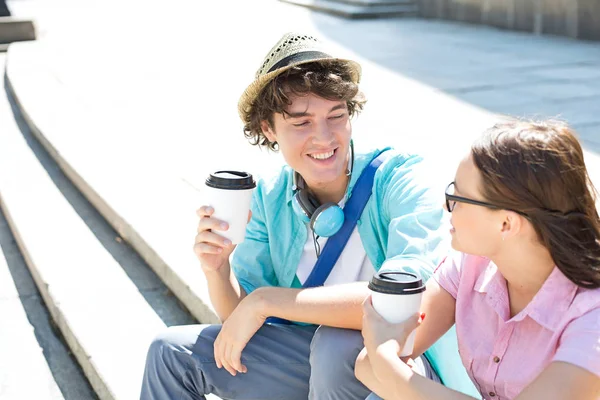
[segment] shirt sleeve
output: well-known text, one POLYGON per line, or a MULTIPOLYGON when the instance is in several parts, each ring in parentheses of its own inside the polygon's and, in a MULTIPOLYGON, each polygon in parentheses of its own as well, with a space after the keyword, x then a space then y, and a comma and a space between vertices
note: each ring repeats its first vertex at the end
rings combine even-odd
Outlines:
POLYGON ((231 264, 234 274, 243 290, 248 294, 260 287, 267 286, 277 286, 277 279, 274 270, 270 252, 269 237, 265 221, 262 191, 264 185, 261 180, 258 185, 253 194, 251 204, 252 217, 247 226, 246 231, 246 236, 243 242, 238 244, 232 256, 231 264))
POLYGON ((560 340, 558 348, 553 360, 565 362, 578 366, 600 377, 600 308, 596 308, 569 323, 563 333, 560 340))
POLYGON ((438 284, 456 299, 460 282, 463 257, 462 253, 455 251, 451 251, 445 259, 440 264, 435 271, 434 278, 438 284))
MULTIPOLYGON (((425 281, 430 278, 441 257, 446 252, 447 244, 443 239, 442 221, 443 217, 442 200, 437 190, 433 189, 430 183, 430 169, 420 156, 405 156, 405 161, 399 164, 396 158, 388 161, 397 164, 386 181, 387 187, 384 192, 384 212, 388 212, 389 220, 386 254, 386 262, 391 259, 402 262, 389 263, 382 266, 382 270, 390 269, 390 264, 395 271, 400 265, 402 270, 418 273, 425 281)), ((438 191, 443 194, 443 190, 438 191)))

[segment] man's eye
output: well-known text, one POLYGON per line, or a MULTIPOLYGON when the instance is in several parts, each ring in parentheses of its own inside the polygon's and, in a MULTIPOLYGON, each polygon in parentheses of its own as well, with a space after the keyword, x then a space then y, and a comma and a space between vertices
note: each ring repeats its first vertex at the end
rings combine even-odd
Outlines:
POLYGON ((307 125, 308 125, 309 122, 307 121, 305 121, 300 123, 294 124, 293 125, 297 127, 301 127, 307 125))
POLYGON ((344 117, 345 115, 346 114, 342 114, 338 115, 330 117, 332 119, 340 119, 344 117))

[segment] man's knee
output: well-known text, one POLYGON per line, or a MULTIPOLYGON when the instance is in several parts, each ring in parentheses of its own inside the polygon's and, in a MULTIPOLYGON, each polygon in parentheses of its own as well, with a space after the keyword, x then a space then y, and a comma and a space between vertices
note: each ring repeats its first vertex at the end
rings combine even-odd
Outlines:
MULTIPOLYGON (((168 328, 162 331, 157 335, 149 346, 143 380, 141 399, 156 399, 171 398, 178 396, 183 399, 198 398, 198 394, 204 394, 204 388, 198 376, 199 370, 196 359, 191 350, 198 351, 199 344, 198 336, 206 330, 210 330, 212 326, 189 325, 191 326, 177 326, 168 328)), ((203 341, 208 345, 199 347, 212 347, 211 341, 203 341)), ((213 350, 206 349, 206 353, 213 350)))
POLYGON ((185 358, 191 356, 191 349, 194 344, 193 339, 194 336, 190 336, 189 327, 183 326, 177 326, 164 329, 156 336, 149 347, 146 362, 147 373, 153 370, 157 373, 162 370, 168 370, 172 372, 185 364, 185 358))
POLYGON ((323 393, 338 388, 346 382, 357 382, 354 373, 354 367, 356 358, 363 347, 363 339, 359 331, 321 326, 316 332, 313 338, 311 345, 310 361, 311 367, 311 390, 315 390, 316 393, 323 393))

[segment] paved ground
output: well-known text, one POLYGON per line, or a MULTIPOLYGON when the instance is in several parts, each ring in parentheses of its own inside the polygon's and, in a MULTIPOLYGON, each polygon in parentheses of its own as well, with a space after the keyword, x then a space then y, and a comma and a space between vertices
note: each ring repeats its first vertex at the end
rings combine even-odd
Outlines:
POLYGON ((82 2, 52 0, 42 1, 14 0, 10 3, 16 14, 37 16, 40 33, 48 48, 45 63, 67 88, 102 119, 107 119, 119 129, 106 133, 106 143, 132 149, 131 159, 152 164, 156 158, 166 168, 194 183, 200 182, 212 165, 234 164, 252 159, 259 173, 273 168, 261 152, 249 150, 242 136, 235 106, 239 94, 252 77, 263 56, 280 34, 291 29, 316 33, 364 63, 363 87, 371 100, 367 110, 355 125, 358 143, 368 130, 368 143, 387 143, 438 154, 449 162, 457 158, 447 152, 463 153, 475 135, 491 123, 491 112, 540 117, 549 116, 564 118, 578 129, 588 151, 600 154, 600 67, 600 44, 547 36, 542 37, 454 23, 413 19, 349 21, 269 0, 261 0, 206 3, 178 0, 167 3, 132 0, 125 2, 102 2, 101 6, 82 2), (244 157, 228 156, 243 153, 244 157))

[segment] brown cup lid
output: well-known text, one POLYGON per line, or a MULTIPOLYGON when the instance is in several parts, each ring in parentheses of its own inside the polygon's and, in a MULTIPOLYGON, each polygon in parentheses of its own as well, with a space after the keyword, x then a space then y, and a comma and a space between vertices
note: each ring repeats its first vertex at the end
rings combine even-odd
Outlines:
POLYGON ((256 184, 251 174, 245 172, 237 171, 224 170, 222 171, 217 171, 209 175, 205 182, 206 185, 213 188, 228 190, 239 190, 252 189, 256 187, 256 184))
POLYGON ((421 278, 417 275, 413 273, 388 271, 389 272, 379 272, 374 275, 368 286, 370 290, 381 293, 390 294, 406 295, 420 293, 425 291, 425 286, 421 278))

